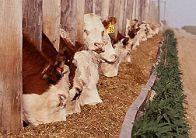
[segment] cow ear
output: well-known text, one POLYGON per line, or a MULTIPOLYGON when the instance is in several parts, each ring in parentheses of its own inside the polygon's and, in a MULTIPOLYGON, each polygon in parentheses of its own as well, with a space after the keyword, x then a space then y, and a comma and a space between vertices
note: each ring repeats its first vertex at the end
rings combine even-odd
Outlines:
POLYGON ((84 32, 87 36, 91 33, 89 31, 85 29, 84 32))
POLYGON ((128 45, 129 37, 125 37, 127 38, 124 38, 122 42, 124 46, 127 45, 128 45))

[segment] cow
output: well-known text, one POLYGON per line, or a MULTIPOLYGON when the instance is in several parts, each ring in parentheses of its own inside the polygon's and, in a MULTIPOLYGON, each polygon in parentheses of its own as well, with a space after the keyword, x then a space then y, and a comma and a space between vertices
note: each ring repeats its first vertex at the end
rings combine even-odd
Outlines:
POLYGON ((131 50, 127 48, 128 46, 129 44, 130 46, 129 39, 130 38, 125 38, 123 39, 119 42, 114 45, 115 50, 117 54, 119 57, 119 64, 123 62, 131 62, 131 53, 130 55, 131 50))
POLYGON ((105 29, 101 21, 100 17, 94 14, 85 14, 84 17, 84 38, 85 46, 86 50, 96 51, 98 54, 99 59, 100 57, 101 63, 101 73, 106 76, 108 77, 112 77, 118 75, 112 71, 114 70, 118 70, 116 68, 112 68, 115 67, 110 65, 115 64, 115 62, 118 62, 118 58, 119 58, 115 52, 115 50, 112 45, 110 36, 108 34, 105 30, 105 29))
POLYGON ((69 66, 70 70, 70 74, 69 78, 70 82, 70 89, 68 99, 66 105, 66 109, 67 115, 69 115, 74 113, 78 113, 82 112, 80 107, 87 104, 88 105, 94 105, 98 103, 101 103, 102 101, 98 93, 97 86, 98 81, 99 77, 99 65, 100 61, 97 53, 91 50, 86 50, 83 48, 79 46, 78 47, 71 44, 69 37, 65 30, 61 28, 60 31, 61 37, 60 42, 60 46, 63 50, 64 54, 65 57, 66 55, 66 60, 68 57, 69 61, 65 63, 69 66))
POLYGON ((30 38, 27 34, 23 33, 23 66, 22 64, 23 69, 22 73, 23 83, 23 94, 22 99, 23 115, 23 119, 26 123, 31 124, 35 126, 42 124, 54 122, 59 121, 66 121, 66 111, 65 107, 67 98, 69 94, 69 82, 68 77, 69 73, 69 69, 64 63, 63 59, 58 56, 58 52, 53 51, 52 45, 47 37, 43 35, 43 41, 42 46, 48 46, 47 51, 46 49, 41 52, 36 49, 36 45, 32 42, 30 38), (48 55, 53 55, 54 57, 50 56, 48 55))
POLYGON ((137 45, 138 47, 141 41, 145 41, 148 39, 146 38, 151 38, 155 35, 153 31, 150 27, 150 25, 144 22, 143 22, 139 24, 138 21, 135 21, 133 25, 128 27, 128 35, 130 38, 130 42, 129 40, 130 46, 129 44, 129 49, 136 49, 137 45))
POLYGON ((98 80, 99 80, 98 61, 97 57, 96 57, 94 52, 92 51, 83 50, 83 51, 76 52, 74 58, 73 62, 77 68, 76 68, 75 72, 75 76, 73 82, 73 86, 70 91, 69 94, 70 94, 66 109, 68 115, 70 114, 77 113, 81 112, 80 106, 89 105, 94 105, 102 102, 102 101, 98 93, 97 86, 98 80))

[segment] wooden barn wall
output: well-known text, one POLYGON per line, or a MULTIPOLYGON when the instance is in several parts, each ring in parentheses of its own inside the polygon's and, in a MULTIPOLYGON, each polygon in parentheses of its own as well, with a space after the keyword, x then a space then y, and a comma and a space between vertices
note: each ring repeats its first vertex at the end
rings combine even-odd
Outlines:
POLYGON ((11 132, 13 133, 17 132, 21 129, 22 125, 21 116, 21 106, 22 84, 22 30, 22 0, 0 0, 0 10, 1 8, 0 17, 0 26, 1 30, 0 37, 0 89, 0 130, 3 134, 7 134, 11 132))
POLYGON ((102 4, 102 0, 95 0, 95 7, 94 5, 95 10, 95 14, 101 16, 101 12, 102 4))
POLYGON ((144 3, 142 3, 146 0, 139 0, 139 18, 138 18, 140 22, 143 21, 143 13, 144 7, 144 3))
POLYGON ((125 35, 126 27, 127 19, 128 19, 126 14, 128 13, 125 11, 129 10, 129 6, 128 8, 127 4, 129 0, 123 0, 123 15, 122 28, 122 34, 125 35))
POLYGON ((149 9, 150 4, 150 0, 146 0, 145 2, 145 6, 144 13, 145 14, 144 17, 144 21, 149 22, 149 13, 150 7, 149 9))
POLYGON ((84 28, 83 29, 84 25, 84 19, 85 5, 85 0, 77 0, 77 17, 76 15, 77 19, 77 35, 76 42, 80 44, 83 44, 84 42, 83 38, 84 28))
POLYGON ((68 32, 71 39, 72 43, 75 43, 76 39, 76 31, 77 19, 75 18, 77 14, 76 9, 77 11, 77 0, 61 0, 61 24, 63 29, 68 32))
POLYGON ((95 0, 86 0, 85 3, 85 14, 92 13, 96 12, 94 10, 95 3, 95 0))
POLYGON ((116 26, 117 30, 121 33, 124 33, 123 27, 124 23, 123 25, 124 19, 125 4, 126 0, 115 0, 114 11, 114 16, 116 17, 117 21, 117 25, 116 26))
POLYGON ((149 18, 150 22, 154 24, 158 24, 159 23, 158 20, 158 9, 156 1, 150 1, 150 5, 149 14, 149 18))
POLYGON ((109 16, 109 14, 110 2, 113 0, 102 0, 101 7, 101 16, 102 20, 107 20, 109 16))
POLYGON ((43 31, 53 44, 57 51, 59 50, 60 35, 59 32, 60 28, 61 12, 61 0, 43 0, 43 31))
POLYGON ((134 0, 127 0, 127 4, 126 17, 127 19, 132 20, 133 8, 133 6, 134 0))
POLYGON ((85 0, 61 0, 61 24, 63 29, 68 32, 69 36, 71 39, 72 43, 76 44, 75 43, 76 41, 80 43, 83 43, 83 24, 84 20, 85 4, 85 0))
POLYGON ((139 11, 140 9, 139 0, 134 0, 134 6, 133 15, 133 19, 135 19, 139 20, 139 11))
POLYGON ((42 0, 23 0, 23 32, 25 32, 32 40, 36 45, 37 49, 41 51, 42 39, 42 0))
POLYGON ((110 0, 109 11, 109 17, 110 17, 114 16, 114 9, 115 5, 114 7, 115 3, 115 0, 110 0))

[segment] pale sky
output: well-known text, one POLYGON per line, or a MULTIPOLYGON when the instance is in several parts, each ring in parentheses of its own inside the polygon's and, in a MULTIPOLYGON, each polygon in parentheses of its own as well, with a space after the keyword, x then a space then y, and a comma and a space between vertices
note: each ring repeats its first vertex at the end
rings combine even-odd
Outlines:
POLYGON ((196 25, 196 0, 166 0, 167 4, 167 8, 166 19, 168 22, 170 26, 179 27, 186 25, 196 25))

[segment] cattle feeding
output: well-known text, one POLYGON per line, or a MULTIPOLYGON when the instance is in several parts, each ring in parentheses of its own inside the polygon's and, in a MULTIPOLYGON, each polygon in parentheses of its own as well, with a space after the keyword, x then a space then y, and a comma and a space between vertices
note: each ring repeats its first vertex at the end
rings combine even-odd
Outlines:
MULTIPOLYGON (((41 124, 53 122, 58 121, 66 121, 66 112, 65 108, 69 90, 69 79, 68 81, 69 68, 64 64, 62 60, 57 60, 58 55, 54 56, 59 52, 53 52, 47 49, 46 52, 52 52, 50 53, 55 57, 50 57, 50 61, 45 58, 47 54, 45 52, 41 53, 36 49, 34 44, 29 38, 27 34, 23 34, 23 73, 22 71, 23 77, 23 94, 22 98, 23 102, 23 120, 30 124, 35 125, 35 126, 41 124)), ((43 36, 43 42, 44 40, 43 46, 49 46, 48 39, 44 39, 47 36, 43 36)))

